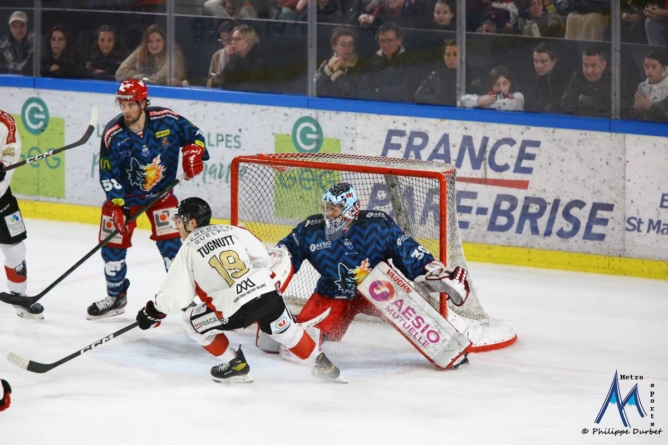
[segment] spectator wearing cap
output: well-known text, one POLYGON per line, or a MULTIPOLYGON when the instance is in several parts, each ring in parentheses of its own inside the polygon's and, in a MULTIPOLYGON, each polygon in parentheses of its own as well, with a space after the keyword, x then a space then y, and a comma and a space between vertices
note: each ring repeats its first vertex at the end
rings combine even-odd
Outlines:
POLYGON ((507 11, 492 8, 494 9, 488 9, 482 17, 480 26, 477 30, 478 33, 497 34, 512 33, 513 29, 511 24, 509 22, 509 15, 507 11))
POLYGON ((668 122, 668 61, 666 55, 653 50, 645 56, 643 66, 647 79, 638 85, 633 106, 633 113, 634 117, 647 121, 662 122, 668 122))
POLYGON ((16 11, 10 16, 9 23, 9 34, 0 38, 0 73, 27 75, 32 75, 33 43, 33 34, 28 32, 28 19, 26 13, 22 11, 16 11))
POLYGON ((609 70, 607 69, 608 59, 602 48, 594 47, 587 47, 582 54, 582 67, 573 74, 561 100, 561 111, 567 114, 586 116, 611 118, 611 78, 609 70))

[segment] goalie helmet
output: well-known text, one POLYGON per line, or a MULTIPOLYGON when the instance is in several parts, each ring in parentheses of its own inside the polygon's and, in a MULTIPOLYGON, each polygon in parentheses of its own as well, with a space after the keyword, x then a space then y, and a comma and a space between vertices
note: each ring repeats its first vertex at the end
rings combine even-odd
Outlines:
POLYGON ((207 202, 200 198, 193 197, 191 198, 187 198, 181 201, 178 207, 176 216, 182 218, 185 222, 194 219, 196 220, 198 227, 209 225, 212 214, 211 208, 207 202))
POLYGON ((144 100, 148 100, 148 90, 146 84, 142 80, 128 79, 121 83, 116 93, 116 98, 118 102, 134 101, 140 103, 144 100))
POLYGON ((333 186, 324 193, 322 200, 322 211, 326 227, 326 234, 328 239, 333 239, 339 237, 335 235, 347 227, 359 216, 360 210, 360 203, 355 190, 351 184, 342 182, 333 186), (337 216, 332 216, 332 206, 341 208, 341 213, 337 216))

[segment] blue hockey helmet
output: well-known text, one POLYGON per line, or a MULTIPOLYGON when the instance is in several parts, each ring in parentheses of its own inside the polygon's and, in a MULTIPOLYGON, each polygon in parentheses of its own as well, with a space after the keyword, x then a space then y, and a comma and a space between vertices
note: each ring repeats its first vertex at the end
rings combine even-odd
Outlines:
POLYGON ((342 182, 334 185, 323 194, 322 203, 322 211, 326 226, 326 232, 328 237, 346 228, 359 216, 360 210, 360 203, 356 192, 353 186, 348 183, 342 182), (333 216, 336 209, 340 209, 340 214, 333 216))

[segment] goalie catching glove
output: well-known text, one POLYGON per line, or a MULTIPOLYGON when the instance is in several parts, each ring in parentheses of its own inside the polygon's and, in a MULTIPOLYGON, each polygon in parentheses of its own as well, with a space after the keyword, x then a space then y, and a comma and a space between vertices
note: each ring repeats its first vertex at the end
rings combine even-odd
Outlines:
POLYGON ((153 300, 149 300, 146 304, 146 306, 137 313, 136 321, 139 323, 139 329, 145 330, 159 327, 162 321, 167 315, 158 310, 155 306, 153 300))
POLYGON ((416 286, 434 293, 446 293, 454 305, 461 306, 464 304, 470 293, 470 285, 468 279, 468 272, 463 268, 458 266, 453 269, 448 268, 442 263, 438 261, 433 261, 425 266, 426 275, 416 278, 416 286))

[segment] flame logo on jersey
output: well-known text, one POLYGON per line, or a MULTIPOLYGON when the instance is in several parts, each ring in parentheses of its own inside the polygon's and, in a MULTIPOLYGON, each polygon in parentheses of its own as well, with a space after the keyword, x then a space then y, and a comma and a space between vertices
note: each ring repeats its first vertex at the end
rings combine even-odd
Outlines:
POLYGON ((365 258, 359 266, 353 269, 349 269, 346 265, 339 263, 338 272, 339 270, 339 280, 335 281, 338 286, 340 291, 345 295, 346 294, 355 295, 357 290, 357 284, 359 283, 371 272, 369 260, 365 258))
POLYGON ((158 155, 151 164, 142 165, 134 158, 132 158, 130 170, 127 170, 129 180, 131 185, 140 186, 143 191, 149 191, 163 179, 165 168, 161 163, 160 155, 158 155))

